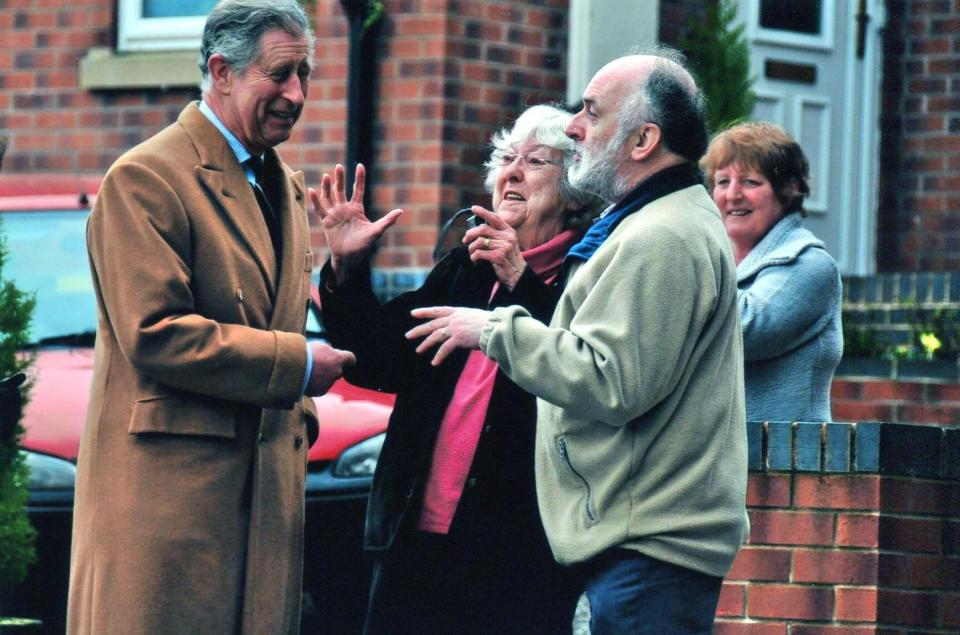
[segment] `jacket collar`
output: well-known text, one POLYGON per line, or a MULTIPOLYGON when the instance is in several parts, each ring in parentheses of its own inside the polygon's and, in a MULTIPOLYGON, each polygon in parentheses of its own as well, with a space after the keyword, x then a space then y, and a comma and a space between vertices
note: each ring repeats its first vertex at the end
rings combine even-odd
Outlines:
POLYGON ((793 212, 780 219, 754 247, 737 267, 737 278, 738 282, 753 276, 762 269, 767 267, 787 264, 795 260, 808 248, 825 248, 825 244, 810 231, 802 227, 800 212, 793 212))
POLYGON ((567 255, 567 261, 576 260, 586 261, 597 251, 624 218, 648 204, 672 193, 702 183, 698 170, 692 163, 686 162, 662 170, 652 175, 637 186, 619 201, 608 208, 594 223, 580 241, 572 247, 567 255))

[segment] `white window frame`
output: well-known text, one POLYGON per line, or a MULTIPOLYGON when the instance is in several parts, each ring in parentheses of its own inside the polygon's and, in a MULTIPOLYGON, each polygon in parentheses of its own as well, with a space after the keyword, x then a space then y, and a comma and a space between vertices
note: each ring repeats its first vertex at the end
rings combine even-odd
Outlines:
POLYGON ((143 16, 143 0, 117 0, 118 10, 118 33, 117 50, 123 52, 160 51, 170 50, 199 49, 206 16, 147 18, 143 16))
POLYGON ((748 4, 750 11, 747 22, 749 26, 748 33, 750 39, 765 43, 787 46, 796 46, 824 50, 831 50, 834 46, 834 0, 822 0, 821 17, 823 21, 821 34, 815 35, 806 34, 790 31, 763 28, 759 25, 760 15, 759 0, 754 0, 748 4))

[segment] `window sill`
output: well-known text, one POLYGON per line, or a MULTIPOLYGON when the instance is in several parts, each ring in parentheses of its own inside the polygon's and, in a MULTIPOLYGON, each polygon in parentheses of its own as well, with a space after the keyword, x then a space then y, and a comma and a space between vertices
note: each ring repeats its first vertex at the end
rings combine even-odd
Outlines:
POLYGON ((92 90, 136 88, 149 88, 198 87, 200 82, 200 72, 197 64, 199 52, 187 50, 178 51, 119 53, 109 48, 91 48, 80 61, 80 84, 83 89, 92 90))

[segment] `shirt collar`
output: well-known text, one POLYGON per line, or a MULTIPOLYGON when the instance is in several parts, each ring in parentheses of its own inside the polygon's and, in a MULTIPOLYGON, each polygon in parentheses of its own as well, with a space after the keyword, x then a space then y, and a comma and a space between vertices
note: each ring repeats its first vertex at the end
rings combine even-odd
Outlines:
POLYGON ((214 112, 206 101, 200 101, 199 109, 216 128, 222 133, 238 162, 243 168, 249 182, 254 183, 256 178, 251 168, 245 163, 253 156, 230 130, 226 126, 214 112))

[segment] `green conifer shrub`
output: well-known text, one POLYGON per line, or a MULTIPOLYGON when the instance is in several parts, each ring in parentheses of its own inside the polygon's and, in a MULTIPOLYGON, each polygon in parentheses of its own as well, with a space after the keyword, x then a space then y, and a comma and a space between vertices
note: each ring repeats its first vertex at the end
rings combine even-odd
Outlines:
MULTIPOLYGON (((17 411, 16 415, 7 415, 11 420, 0 421, 0 597, 24 579, 28 568, 36 559, 35 542, 36 532, 30 524, 25 509, 28 498, 28 469, 18 448, 23 432, 17 411)), ((13 281, 4 278, 4 268, 9 260, 6 236, 0 219, 0 380, 26 369, 35 360, 35 355, 22 352, 28 343, 29 328, 36 302, 35 295, 18 290, 13 281)), ((0 139, 0 162, 3 156, 4 144, 0 139)))
POLYGON ((744 34, 744 24, 736 24, 736 0, 717 0, 708 6, 702 20, 691 23, 686 37, 681 44, 687 56, 696 79, 706 98, 708 114, 707 121, 709 132, 713 134, 749 117, 757 97, 752 87, 756 79, 750 75, 749 49, 744 34))

